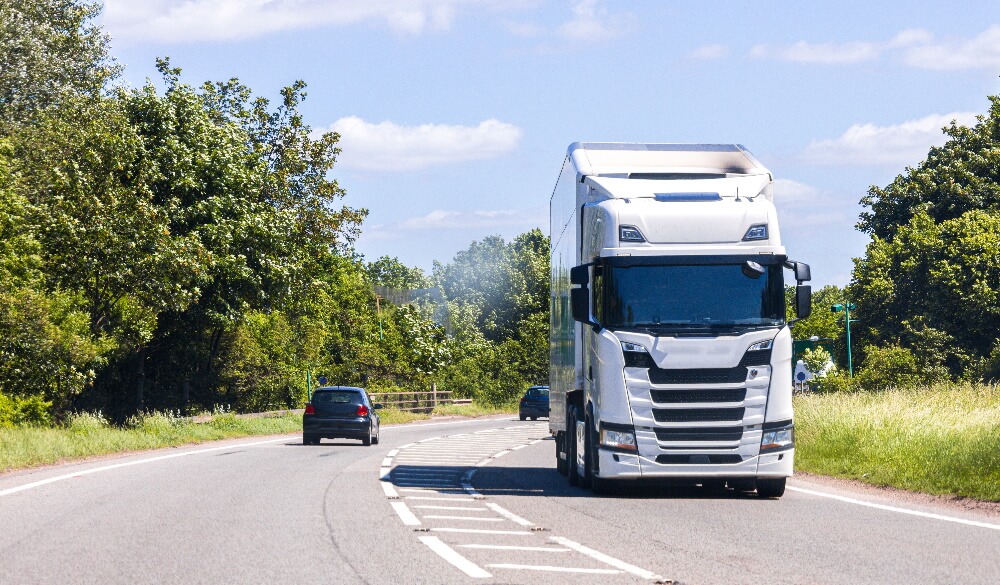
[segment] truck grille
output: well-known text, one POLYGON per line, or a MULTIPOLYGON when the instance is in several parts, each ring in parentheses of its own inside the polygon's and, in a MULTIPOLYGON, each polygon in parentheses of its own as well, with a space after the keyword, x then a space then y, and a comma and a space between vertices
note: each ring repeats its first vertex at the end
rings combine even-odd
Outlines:
POLYGON ((713 427, 691 428, 660 428, 654 429, 657 440, 668 442, 695 441, 737 441, 742 439, 743 433, 743 426, 736 427, 713 427))
POLYGON ((738 366, 731 368, 665 369, 657 367, 648 355, 634 352, 626 352, 626 364, 635 367, 647 367, 650 380, 652 384, 702 384, 735 383, 744 382, 747 378, 747 368, 753 366, 764 366, 770 364, 771 350, 746 351, 738 366), (630 356, 633 364, 628 364, 630 356))
POLYGON ((683 409, 664 409, 652 408, 653 418, 658 422, 693 422, 697 421, 714 422, 730 421, 735 422, 743 420, 745 410, 744 406, 733 408, 705 408, 683 409))
POLYGON ((699 403, 722 402, 742 402, 746 396, 746 388, 741 388, 737 389, 699 390, 651 390, 651 397, 654 403, 699 403))

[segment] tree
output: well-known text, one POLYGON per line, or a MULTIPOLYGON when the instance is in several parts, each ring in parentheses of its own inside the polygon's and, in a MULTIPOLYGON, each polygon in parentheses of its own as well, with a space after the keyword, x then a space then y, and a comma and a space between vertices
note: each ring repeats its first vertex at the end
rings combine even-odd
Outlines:
POLYGON ((82 0, 0 0, 0 134, 17 124, 69 97, 85 94, 95 96, 120 70, 108 54, 108 38, 94 22, 101 11, 101 3, 82 0))
POLYGON ((970 210, 1000 211, 1000 96, 990 96, 991 106, 988 114, 977 116, 978 123, 971 128, 952 123, 942 130, 951 138, 942 146, 931 148, 926 159, 914 168, 908 168, 884 189, 873 185, 860 202, 871 209, 861 214, 858 229, 874 237, 890 239, 918 213, 922 211, 936 223, 957 218, 970 210))

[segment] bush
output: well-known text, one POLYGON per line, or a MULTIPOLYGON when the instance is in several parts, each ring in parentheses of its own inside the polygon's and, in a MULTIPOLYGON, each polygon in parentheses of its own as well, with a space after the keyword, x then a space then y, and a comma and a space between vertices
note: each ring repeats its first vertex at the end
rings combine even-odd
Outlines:
POLYGON ((50 412, 52 404, 44 400, 40 396, 18 397, 7 396, 0 392, 0 428, 18 426, 41 426, 49 424, 51 420, 50 412))
POLYGON ((924 376, 916 358, 909 349, 894 345, 886 347, 867 346, 864 351, 866 358, 855 379, 856 384, 865 390, 874 391, 883 391, 892 388, 909 388, 914 387, 922 383, 924 376))
POLYGON ((835 370, 824 376, 817 377, 809 381, 809 385, 812 391, 819 393, 842 392, 850 392, 857 391, 859 388, 854 379, 849 376, 848 373, 840 370, 835 370))
POLYGON ((163 433, 172 431, 175 427, 183 423, 183 419, 171 412, 150 412, 148 413, 140 413, 131 417, 126 420, 126 426, 133 429, 151 433, 163 433))
POLYGON ((109 423, 100 411, 96 412, 86 412, 74 413, 69 416, 66 427, 71 431, 78 434, 91 434, 110 427, 109 423))

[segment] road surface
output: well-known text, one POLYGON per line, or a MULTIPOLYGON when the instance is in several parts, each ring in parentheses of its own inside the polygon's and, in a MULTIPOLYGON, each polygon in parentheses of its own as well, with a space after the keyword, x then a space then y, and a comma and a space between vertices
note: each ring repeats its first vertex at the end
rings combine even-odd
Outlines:
POLYGON ((380 445, 365 447, 354 441, 325 441, 319 446, 302 446, 300 436, 247 439, 151 452, 0 476, 0 584, 61 583, 416 583, 439 584, 464 583, 1000 583, 1000 521, 995 514, 800 478, 791 479, 786 495, 778 501, 688 487, 632 490, 611 498, 568 486, 554 470, 554 447, 544 422, 523 422, 505 417, 384 426, 380 445))

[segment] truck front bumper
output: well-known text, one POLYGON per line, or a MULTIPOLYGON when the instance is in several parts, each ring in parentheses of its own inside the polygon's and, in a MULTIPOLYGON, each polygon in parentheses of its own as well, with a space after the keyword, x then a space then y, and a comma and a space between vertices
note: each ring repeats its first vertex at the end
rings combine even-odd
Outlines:
POLYGON ((755 477, 768 478, 789 477, 793 475, 794 449, 758 455, 735 464, 690 464, 684 465, 659 463, 652 459, 636 454, 619 452, 603 449, 599 450, 599 477, 625 480, 667 478, 716 478, 755 477))

